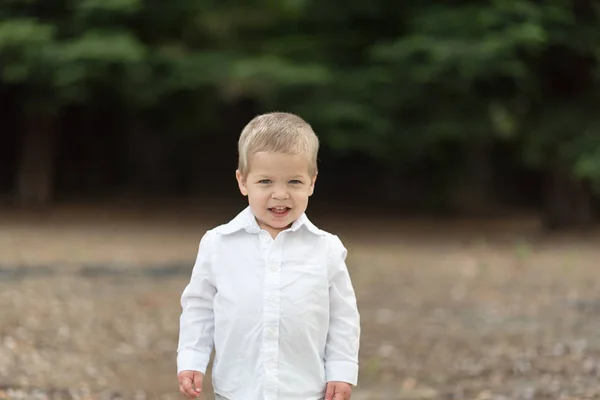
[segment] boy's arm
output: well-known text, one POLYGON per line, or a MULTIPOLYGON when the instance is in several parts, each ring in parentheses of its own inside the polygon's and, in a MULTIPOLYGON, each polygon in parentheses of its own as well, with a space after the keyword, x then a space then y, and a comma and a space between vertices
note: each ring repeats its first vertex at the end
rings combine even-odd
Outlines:
POLYGON ((326 381, 331 382, 345 382, 353 385, 357 385, 358 375, 358 360, 360 333, 360 318, 356 302, 355 294, 345 262, 347 251, 337 236, 333 236, 329 252, 329 262, 330 284, 329 288, 330 298, 330 314, 329 329, 325 352, 326 381))
POLYGON ((213 301, 216 291, 213 281, 211 261, 212 249, 212 233, 208 232, 201 239, 197 256, 190 281, 182 293, 181 300, 182 312, 180 318, 180 328, 177 361, 177 373, 186 370, 198 371, 205 374, 213 347, 214 322, 213 301))

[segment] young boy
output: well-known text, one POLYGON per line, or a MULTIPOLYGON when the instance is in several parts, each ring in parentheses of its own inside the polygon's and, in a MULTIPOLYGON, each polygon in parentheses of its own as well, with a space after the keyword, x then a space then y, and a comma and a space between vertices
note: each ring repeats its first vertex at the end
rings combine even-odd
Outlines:
POLYGON ((239 164, 236 176, 241 193, 248 198, 249 206, 228 223, 207 231, 200 241, 198 254, 190 280, 181 297, 182 309, 177 361, 178 377, 181 393, 190 398, 198 397, 202 389, 204 375, 214 345, 213 383, 216 399, 237 400, 349 400, 353 386, 357 384, 360 327, 355 295, 345 263, 347 251, 338 237, 319 229, 309 221, 305 212, 316 181, 319 141, 309 124, 299 117, 288 113, 271 113, 257 116, 246 125, 238 141, 239 164))

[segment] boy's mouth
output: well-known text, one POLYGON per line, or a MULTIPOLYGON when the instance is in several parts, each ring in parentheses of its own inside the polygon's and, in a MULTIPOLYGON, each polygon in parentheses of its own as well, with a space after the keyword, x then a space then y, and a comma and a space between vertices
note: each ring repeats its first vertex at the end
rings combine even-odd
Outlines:
POLYGON ((267 209, 274 214, 279 216, 283 216, 287 214, 289 212, 290 208, 288 207, 273 207, 267 209))

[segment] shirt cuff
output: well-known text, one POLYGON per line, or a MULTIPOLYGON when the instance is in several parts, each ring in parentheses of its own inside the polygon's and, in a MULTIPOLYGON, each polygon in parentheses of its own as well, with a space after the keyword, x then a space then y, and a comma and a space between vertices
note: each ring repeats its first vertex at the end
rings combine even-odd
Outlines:
POLYGON ((358 364, 353 362, 345 361, 330 361, 326 363, 326 376, 327 382, 335 381, 348 383, 354 386, 358 385, 357 384, 358 378, 358 364))
POLYGON ((186 370, 198 371, 205 375, 208 364, 210 360, 210 356, 200 352, 192 350, 185 350, 179 352, 177 356, 177 373, 186 370))

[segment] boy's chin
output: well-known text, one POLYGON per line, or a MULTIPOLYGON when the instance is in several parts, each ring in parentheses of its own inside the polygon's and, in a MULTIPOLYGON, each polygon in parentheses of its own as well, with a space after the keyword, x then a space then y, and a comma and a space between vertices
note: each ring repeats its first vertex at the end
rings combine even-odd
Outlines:
POLYGON ((268 218, 269 222, 269 225, 276 229, 285 229, 290 227, 296 218, 292 215, 290 214, 285 217, 274 218, 272 217, 268 218))
POLYGON ((269 222, 272 227, 281 229, 287 227, 294 221, 293 216, 289 215, 284 218, 274 218, 272 217, 268 218, 269 222))

